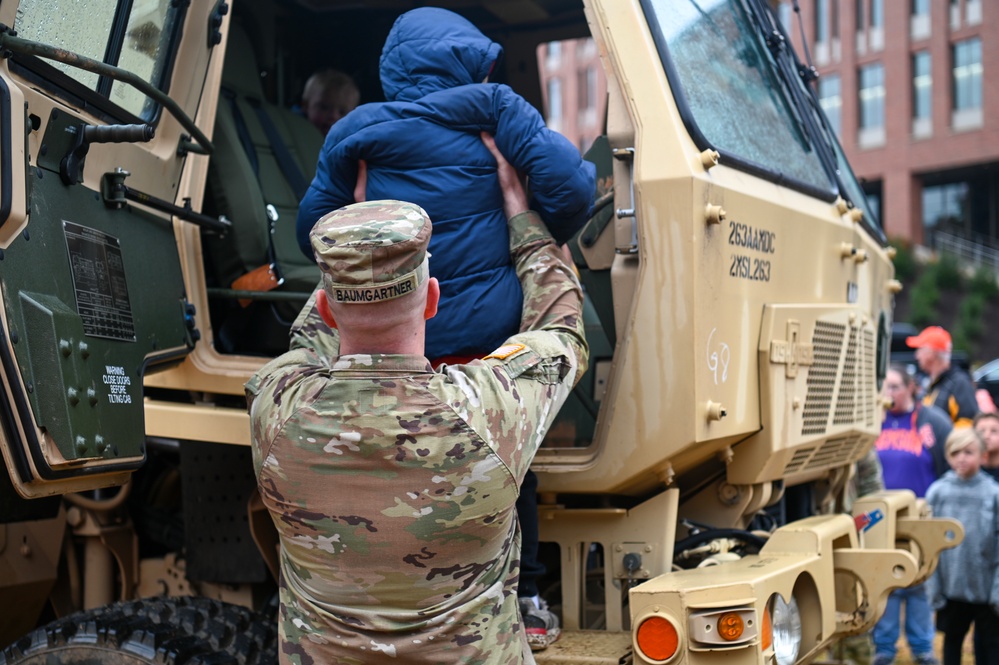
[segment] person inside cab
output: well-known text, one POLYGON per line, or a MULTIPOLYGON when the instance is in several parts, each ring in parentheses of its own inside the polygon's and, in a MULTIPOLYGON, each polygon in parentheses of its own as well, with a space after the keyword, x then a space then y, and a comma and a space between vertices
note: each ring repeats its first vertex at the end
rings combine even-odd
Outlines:
POLYGON ((360 93, 352 78, 341 71, 331 68, 326 68, 312 74, 305 84, 300 107, 301 112, 325 137, 333 125, 360 104, 360 93))

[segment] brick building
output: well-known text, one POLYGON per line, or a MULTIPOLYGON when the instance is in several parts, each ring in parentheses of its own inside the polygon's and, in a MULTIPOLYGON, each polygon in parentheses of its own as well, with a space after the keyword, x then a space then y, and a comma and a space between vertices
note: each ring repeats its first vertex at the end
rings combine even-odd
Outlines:
POLYGON ((999 84, 999 3, 989 0, 799 0, 801 21, 788 0, 778 3, 780 16, 800 56, 802 28, 814 65, 820 74, 817 86, 820 100, 858 177, 862 179, 888 235, 930 245, 962 239, 999 247, 999 84))
POLYGON ((546 122, 550 128, 565 135, 583 152, 589 148, 595 138, 603 133, 607 88, 597 49, 591 38, 559 41, 538 45, 538 57, 545 109, 546 122))

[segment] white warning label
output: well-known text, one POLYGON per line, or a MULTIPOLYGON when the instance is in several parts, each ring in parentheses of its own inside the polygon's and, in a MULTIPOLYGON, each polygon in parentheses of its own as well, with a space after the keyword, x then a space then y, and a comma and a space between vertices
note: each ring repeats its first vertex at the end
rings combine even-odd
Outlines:
POLYGON ((131 396, 128 391, 131 384, 131 378, 125 372, 124 368, 120 366, 106 365, 105 368, 106 372, 103 376, 103 382, 108 388, 107 399, 110 404, 131 404, 131 396))

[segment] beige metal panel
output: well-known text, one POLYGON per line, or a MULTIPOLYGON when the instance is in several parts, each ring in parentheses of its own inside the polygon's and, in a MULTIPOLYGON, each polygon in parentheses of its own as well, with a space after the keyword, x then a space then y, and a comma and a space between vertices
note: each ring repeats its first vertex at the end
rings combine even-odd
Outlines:
MULTIPOLYGON (((214 347, 214 333, 210 324, 205 270, 200 231, 192 225, 177 222, 175 226, 189 300, 197 309, 196 321, 203 338, 181 364, 146 377, 145 386, 231 395, 242 395, 244 383, 266 362, 264 358, 219 354, 214 347)), ((213 49, 203 84, 204 88, 196 119, 198 126, 211 136, 218 103, 229 22, 228 17, 223 23, 223 41, 213 49)), ((204 196, 209 160, 206 156, 190 155, 177 195, 177 201, 190 197, 196 210, 204 196)))
POLYGON ((201 405, 190 405, 146 399, 144 400, 147 436, 152 436, 184 440, 208 441, 226 444, 250 446, 250 427, 248 413, 244 410, 214 406, 209 404, 201 405))
MULTIPOLYGON (((176 233, 189 300, 197 308, 196 323, 203 337, 181 365, 147 376, 144 384, 148 386, 232 395, 243 395, 243 385, 267 360, 262 358, 219 354, 213 346, 214 335, 210 325, 208 297, 205 289, 206 279, 200 231, 196 226, 179 222, 175 222, 176 233)), ((212 50, 204 78, 197 81, 200 101, 195 118, 199 127, 210 136, 214 128, 214 120, 218 104, 224 56, 228 36, 229 18, 223 21, 223 41, 212 50)), ((204 194, 209 160, 207 156, 190 155, 176 197, 177 203, 190 196, 194 208, 199 210, 204 194)))
POLYGON ((557 642, 544 650, 534 654, 536 665, 617 665, 628 662, 627 655, 631 649, 631 636, 629 632, 563 630, 557 642))
POLYGON ((11 153, 11 171, 9 175, 11 181, 10 202, 10 209, 0 229, 0 248, 5 249, 15 237, 24 230, 27 224, 28 209, 26 176, 27 156, 23 138, 26 134, 26 113, 24 96, 21 90, 11 80, 6 58, 0 64, 0 75, 9 94, 10 133, 12 140, 8 147, 11 153))
POLYGON ((560 506, 541 506, 539 517, 540 541, 558 543, 560 550, 563 624, 566 629, 577 630, 583 627, 584 604, 588 601, 586 585, 586 562, 590 545, 596 543, 602 546, 604 558, 603 583, 606 630, 616 631, 624 629, 622 589, 629 578, 622 559, 628 555, 637 556, 641 567, 631 572, 631 579, 637 583, 667 573, 672 561, 679 494, 677 489, 669 489, 628 510, 615 508, 599 509, 567 509, 560 506))
MULTIPOLYGON (((849 304, 875 335, 862 337, 860 344, 876 344, 876 320, 891 299, 883 294, 887 264, 884 254, 837 205, 788 189, 704 157, 687 134, 638 3, 594 3, 589 15, 594 35, 611 68, 609 88, 620 87, 626 119, 619 119, 620 135, 615 144, 614 125, 608 128, 613 149, 634 136, 634 201, 638 222, 638 256, 618 253, 612 270, 619 343, 591 451, 560 452, 561 468, 542 454, 535 465, 545 471, 573 469, 574 473, 542 475, 544 491, 641 493, 720 454, 740 471, 740 482, 759 482, 766 460, 727 455, 726 448, 791 415, 763 392, 759 349, 787 339, 785 329, 761 337, 765 307, 772 303, 849 304), (843 246, 857 245, 857 251, 844 257, 843 246)), ((629 206, 628 171, 615 163, 616 208, 629 206)), ((631 220, 617 220, 617 244, 620 252, 628 237, 631 220)), ((864 393, 877 389, 873 376, 865 373, 864 393)), ((785 447, 768 433, 768 446, 785 447)), ((610 119, 614 121, 615 95, 611 94, 610 119)), ((859 350, 866 361, 870 345, 859 350)))
POLYGON ((0 525, 0 608, 18 608, 14 611, 0 612, 0 644, 8 644, 33 628, 35 620, 45 606, 56 579, 60 553, 66 529, 65 512, 61 507, 57 516, 50 519, 0 525))
MULTIPOLYGON (((607 129, 613 150, 634 147, 634 202, 621 178, 628 173, 615 163, 615 204, 619 209, 633 203, 638 215, 638 257, 619 254, 614 261, 615 305, 619 344, 593 447, 597 457, 586 469, 570 474, 546 474, 541 478, 542 489, 554 491, 645 491, 661 483, 660 475, 669 474, 670 457, 664 444, 669 440, 693 440, 694 404, 687 380, 695 369, 689 351, 694 325, 691 293, 682 286, 691 264, 689 233, 686 227, 691 194, 689 176, 697 160, 697 151, 683 130, 650 34, 638 3, 592 3, 588 12, 592 34, 609 66, 610 87, 620 85, 627 118, 607 129), (630 137, 627 124, 633 125, 633 145, 624 145, 630 137), (621 300, 632 302, 629 311, 623 311, 621 300), (633 300, 627 297, 634 283, 633 300)), ((618 246, 629 236, 630 220, 618 220, 618 246)))

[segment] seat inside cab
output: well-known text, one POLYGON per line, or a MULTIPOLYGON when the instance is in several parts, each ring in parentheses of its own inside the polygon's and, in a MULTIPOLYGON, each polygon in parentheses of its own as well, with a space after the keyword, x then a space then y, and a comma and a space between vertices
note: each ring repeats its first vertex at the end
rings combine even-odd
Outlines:
POLYGON ((223 237, 204 236, 212 320, 216 346, 220 352, 272 356, 287 350, 289 326, 320 279, 317 265, 302 254, 295 240, 295 223, 299 201, 312 179, 324 137, 306 118, 266 100, 253 42, 244 26, 234 22, 230 28, 213 140, 216 148, 210 162, 204 209, 214 215, 224 215, 232 222, 232 230, 223 237), (242 290, 259 292, 254 298, 237 297, 242 290))

